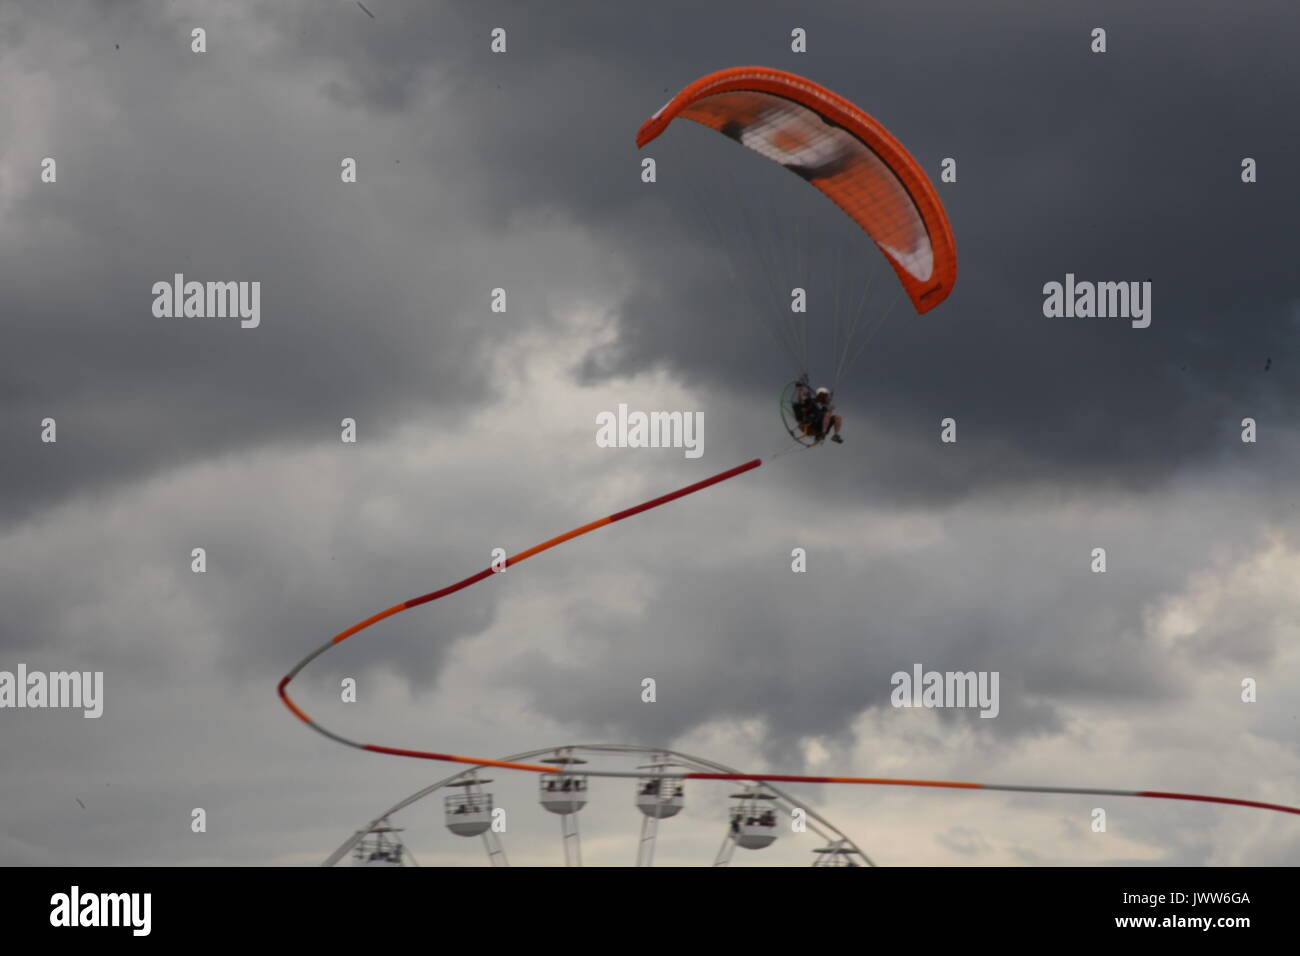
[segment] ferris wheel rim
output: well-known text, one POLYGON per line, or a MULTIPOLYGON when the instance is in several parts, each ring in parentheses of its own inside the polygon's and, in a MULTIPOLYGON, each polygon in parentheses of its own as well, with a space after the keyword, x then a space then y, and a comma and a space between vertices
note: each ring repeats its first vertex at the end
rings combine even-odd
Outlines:
MULTIPOLYGON (((710 759, 667 748, 634 744, 580 743, 539 748, 499 758, 500 762, 514 762, 532 759, 545 754, 570 754, 584 751, 589 753, 658 755, 679 758, 683 767, 695 766, 726 774, 741 774, 745 772, 710 759)), ((440 779, 409 795, 370 821, 365 828, 358 829, 321 863, 322 868, 334 866, 376 826, 380 825, 392 815, 411 806, 462 778, 471 777, 490 768, 486 765, 474 765, 440 779)), ((878 865, 850 837, 804 801, 799 801, 768 781, 753 781, 753 787, 774 794, 784 812, 796 806, 805 812, 809 820, 809 829, 829 843, 841 843, 862 858, 870 868, 878 865)), ((682 778, 681 774, 650 774, 641 770, 621 771, 580 770, 571 775, 625 779, 661 776, 667 779, 682 778)))

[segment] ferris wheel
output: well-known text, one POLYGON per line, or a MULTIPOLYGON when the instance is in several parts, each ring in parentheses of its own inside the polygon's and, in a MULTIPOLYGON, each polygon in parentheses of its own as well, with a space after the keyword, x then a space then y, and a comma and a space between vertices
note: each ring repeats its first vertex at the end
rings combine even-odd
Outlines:
MULTIPOLYGON (((564 865, 582 866, 579 814, 589 803, 591 778, 621 778, 633 781, 632 804, 641 815, 635 858, 636 866, 652 866, 661 822, 676 817, 687 809, 686 774, 692 772, 741 773, 722 763, 664 748, 611 744, 572 744, 529 751, 500 758, 508 762, 532 760, 557 767, 557 772, 538 775, 538 805, 558 817, 564 865), (631 760, 629 769, 616 769, 631 760)), ((505 815, 487 786, 494 781, 483 776, 486 768, 475 766, 437 781, 397 802, 359 829, 321 863, 327 867, 349 860, 356 866, 411 866, 419 864, 398 835, 406 828, 391 825, 391 817, 440 791, 443 796, 443 825, 454 836, 481 839, 489 866, 509 866, 499 823, 505 815)), ((808 841, 813 866, 875 866, 869 857, 845 834, 806 803, 766 782, 754 782, 729 795, 730 805, 718 821, 722 841, 712 860, 712 866, 729 866, 737 848, 754 852, 771 846, 785 834, 808 841)))

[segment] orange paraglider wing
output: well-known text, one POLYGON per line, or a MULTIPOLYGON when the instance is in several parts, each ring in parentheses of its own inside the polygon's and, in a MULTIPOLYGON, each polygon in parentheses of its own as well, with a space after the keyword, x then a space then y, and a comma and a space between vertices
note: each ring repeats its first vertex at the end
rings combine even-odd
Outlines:
POLYGON ((652 141, 679 115, 714 129, 796 173, 831 199, 869 235, 892 265, 918 314, 932 309, 949 296, 956 279, 955 241, 945 211, 928 177, 913 157, 883 126, 845 99, 811 81, 788 72, 762 67, 736 67, 709 74, 691 83, 642 125, 637 135, 638 148, 652 141))

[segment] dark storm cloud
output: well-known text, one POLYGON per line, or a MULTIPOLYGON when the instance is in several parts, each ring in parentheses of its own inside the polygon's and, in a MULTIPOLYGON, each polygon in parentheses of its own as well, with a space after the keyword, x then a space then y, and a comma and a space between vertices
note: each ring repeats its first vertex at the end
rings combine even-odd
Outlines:
MULTIPOLYGON (((958 158, 960 183, 939 186, 958 234, 960 277, 952 300, 920 320, 899 309, 840 393, 846 414, 929 440, 942 416, 957 415, 964 440, 999 446, 998 466, 961 473, 959 487, 1027 479, 1155 481, 1228 441, 1242 415, 1267 413, 1275 427, 1294 414, 1299 242, 1284 213, 1300 198, 1287 170, 1300 156, 1300 132, 1275 117, 1297 112, 1300 87, 1285 25, 1300 18, 1287 4, 1255 4, 1256 16, 1210 7, 1176 20, 1119 6, 989 16, 952 3, 868 14, 843 4, 754 11, 751 4, 713 5, 707 20, 692 19, 693 4, 664 4, 632 29, 623 10, 570 4, 567 15, 503 4, 432 9, 386 4, 374 22, 349 5, 258 5, 270 65, 286 56, 323 74, 314 91, 351 117, 364 110, 389 121, 393 142, 285 135, 275 112, 217 96, 197 110, 190 101, 232 74, 219 40, 205 62, 186 53, 184 15, 152 20, 145 7, 122 4, 73 21, 86 34, 133 33, 133 59, 95 43, 105 97, 124 98, 120 123, 64 134, 60 190, 26 190, 9 214, 11 282, 5 441, 20 441, 43 415, 97 422, 52 471, 25 457, 3 473, 10 517, 71 490, 226 447, 302 436, 327 406, 381 420, 417 393, 430 402, 454 403, 482 368, 475 356, 489 344, 471 321, 489 283, 437 265, 464 232, 504 232, 523 210, 563 209, 641 268, 619 321, 620 344, 575 365, 584 380, 667 362, 692 378, 764 400, 788 370, 728 277, 697 269, 712 254, 698 218, 681 214, 720 166, 707 132, 682 122, 648 150, 661 161, 661 184, 639 183, 634 128, 688 79, 729 62, 756 61, 803 71, 856 100, 900 135, 933 176, 942 157, 958 158), (265 276, 267 323, 254 335, 152 321, 146 309, 148 283, 186 269, 193 277, 265 276), (1114 320, 1043 319, 1040 286, 1071 271, 1088 279, 1152 279, 1156 315, 1149 331, 1114 320), (429 199, 421 249, 385 244, 386 215, 418 189, 425 174, 457 200, 429 199), (337 157, 361 153, 364 206, 338 198, 337 157), (510 53, 489 59, 486 34, 498 24, 511 31, 510 53), (1243 186, 1236 169, 1245 154, 1261 161, 1261 182, 1243 186), (811 54, 787 51, 792 22, 810 30, 811 54), (1110 30, 1111 53, 1087 52, 1090 25, 1110 30), (176 431, 160 415, 178 407, 204 426, 176 431), (39 230, 44 219, 84 237, 75 245, 39 230), (160 68, 183 97, 143 83, 160 68), (376 390, 365 373, 379 366, 393 387, 376 390), (419 262, 432 263, 425 285, 410 282, 419 262)), ((835 214, 812 190, 771 187, 796 221, 835 214)), ((767 187, 780 172, 724 142, 743 189, 767 187)), ((953 478, 937 477, 895 481, 891 493, 953 495, 953 478)), ((23 161, 31 169, 50 144, 29 143, 23 161)), ((546 310, 524 305, 532 322, 546 323, 546 310)))
MULTIPOLYGON (((642 119, 689 79, 729 62, 757 61, 803 71, 859 102, 897 132, 934 176, 941 157, 957 157, 961 181, 939 186, 956 228, 961 266, 957 292, 943 308, 918 321, 900 312, 879 339, 880 360, 870 352, 842 395, 851 416, 872 415, 899 432, 931 434, 940 416, 957 415, 970 440, 1000 447, 998 466, 962 474, 962 486, 1023 480, 1090 481, 1099 475, 1140 487, 1216 453, 1245 414, 1268 414, 1274 426, 1293 424, 1300 245, 1285 213, 1300 197, 1287 169, 1300 157, 1300 132, 1275 118, 1300 108, 1289 37, 1300 15, 1287 3, 1261 3, 1243 11, 1205 6, 1184 17, 1115 3, 1076 10, 1008 7, 997 17, 953 3, 877 11, 837 5, 754 11, 752 4, 712 5, 713 18, 688 24, 686 6, 663 4, 633 32, 612 22, 621 14, 584 8, 572 17, 481 4, 460 23, 473 37, 500 23, 516 36, 497 83, 466 84, 460 101, 482 118, 465 142, 494 186, 486 202, 496 220, 529 205, 561 204, 604 233, 642 267, 640 288, 629 290, 617 344, 579 366, 585 380, 668 362, 698 379, 766 396, 771 352, 736 288, 697 268, 711 239, 683 209, 695 201, 683 178, 713 192, 721 156, 703 130, 681 123, 647 150, 661 161, 658 186, 639 184, 631 134, 642 119), (1155 324, 1143 332, 1115 320, 1051 320, 1041 316, 1042 285, 1069 272, 1090 280, 1152 280, 1155 324), (799 57, 785 49, 789 26, 809 28, 812 53, 799 57), (1254 186, 1239 182, 1239 160, 1249 154, 1267 171, 1254 186), (1110 53, 1089 53, 1087 32, 1097 24, 1110 31, 1110 53)), ((745 190, 768 187, 758 160, 724 144, 745 190)), ((894 494, 953 494, 950 480, 897 481, 894 494)), ((799 220, 794 191, 781 193, 782 208, 799 220)), ((808 208, 834 215, 819 197, 805 189, 808 208)), ((722 216, 751 214, 719 200, 722 216)))
MULTIPOLYGON (((59 160, 59 184, 16 188, 2 229, 6 255, 3 441, 23 445, 46 414, 59 420, 61 441, 54 455, 20 456, 0 473, 4 518, 12 520, 75 493, 209 455, 272 441, 313 442, 335 432, 345 414, 377 425, 434 402, 452 413, 475 377, 477 356, 486 343, 467 300, 486 301, 487 282, 472 283, 450 252, 475 216, 452 194, 429 190, 418 149, 438 118, 408 106, 409 122, 393 118, 396 108, 362 116, 375 95, 339 107, 356 125, 339 130, 306 119, 294 135, 285 128, 295 113, 315 111, 330 95, 307 82, 260 101, 241 70, 279 70, 276 52, 222 46, 234 30, 224 34, 201 15, 156 19, 143 4, 84 9, 65 24, 87 56, 55 58, 61 69, 42 66, 65 41, 55 24, 24 23, 29 42, 11 53, 8 67, 48 94, 50 136, 9 144, 22 176, 31 177, 46 154, 59 160), (152 284, 179 272, 198 280, 261 280, 263 325, 245 331, 229 320, 154 319, 152 284), (210 54, 189 54, 188 29, 193 22, 210 23, 210 54), (350 193, 338 181, 341 157, 357 156, 363 172, 350 193), (129 32, 125 51, 115 51, 110 39, 129 32)), ((348 84, 369 84, 364 70, 344 75, 348 84)))

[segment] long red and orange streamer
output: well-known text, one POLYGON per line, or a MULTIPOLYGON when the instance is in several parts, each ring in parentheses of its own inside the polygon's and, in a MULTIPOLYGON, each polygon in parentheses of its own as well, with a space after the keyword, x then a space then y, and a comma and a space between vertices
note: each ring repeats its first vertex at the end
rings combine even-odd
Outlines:
MULTIPOLYGON (((328 730, 310 718, 288 695, 287 686, 306 665, 329 649, 370 626, 401 612, 449 596, 497 573, 490 567, 452 585, 409 600, 379 612, 343 631, 299 662, 280 682, 277 692, 287 708, 311 728, 338 742, 364 750, 391 755, 542 772, 556 772, 556 768, 550 766, 497 761, 481 758, 387 747, 356 742, 328 730)), ((763 463, 757 458, 743 464, 651 500, 578 527, 507 558, 505 568, 514 565, 558 545, 600 528, 658 507, 757 468, 763 463)))
MULTIPOLYGON (((767 774, 687 772, 681 778, 765 782, 786 782, 816 784, 846 784, 1086 795, 1124 796, 1214 803, 1250 807, 1300 815, 1299 807, 1233 798, 1161 791, 997 784, 969 782, 884 778, 767 774)), ((285 706, 305 724, 334 741, 356 748, 380 754, 544 773, 562 773, 558 766, 514 762, 361 743, 332 732, 310 718, 288 695, 287 686, 309 663, 326 651, 359 632, 395 614, 449 596, 497 573, 490 567, 456 583, 383 610, 341 632, 298 663, 278 684, 278 693, 285 706)), ((509 567, 574 538, 697 492, 757 468, 762 464, 762 459, 754 459, 743 464, 651 500, 578 527, 507 558, 504 566, 509 567)), ((585 776, 629 776, 620 772, 584 771, 585 776)))

